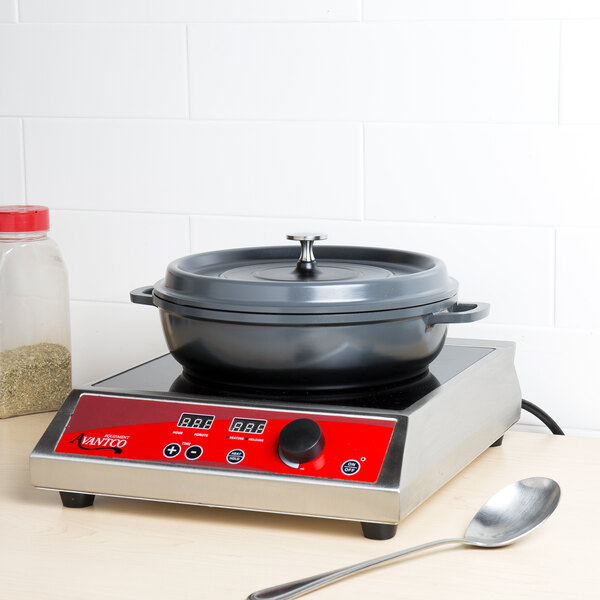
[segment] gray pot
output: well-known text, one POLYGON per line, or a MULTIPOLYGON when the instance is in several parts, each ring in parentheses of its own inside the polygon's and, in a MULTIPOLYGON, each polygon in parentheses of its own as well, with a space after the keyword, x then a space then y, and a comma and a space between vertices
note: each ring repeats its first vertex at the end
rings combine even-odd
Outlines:
POLYGON ((285 390, 354 388, 396 382, 422 374, 443 347, 448 323, 469 322, 486 317, 490 305, 482 303, 457 304, 457 282, 448 276, 444 264, 437 259, 426 255, 386 249, 348 246, 319 246, 317 262, 312 251, 312 243, 327 236, 298 234, 287 238, 301 241, 301 256, 293 246, 282 246, 229 250, 190 255, 174 261, 168 266, 165 279, 152 286, 131 291, 132 302, 158 306, 168 348, 188 376, 231 386, 270 388, 285 390))

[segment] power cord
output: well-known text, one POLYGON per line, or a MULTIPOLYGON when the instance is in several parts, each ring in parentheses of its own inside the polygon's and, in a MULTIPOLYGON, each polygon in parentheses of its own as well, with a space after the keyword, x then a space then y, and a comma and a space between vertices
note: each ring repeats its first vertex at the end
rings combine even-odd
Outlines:
POLYGON ((557 423, 544 411, 540 408, 534 404, 522 398, 522 409, 530 413, 540 420, 543 424, 547 426, 551 433, 555 435, 565 435, 563 431, 557 423))

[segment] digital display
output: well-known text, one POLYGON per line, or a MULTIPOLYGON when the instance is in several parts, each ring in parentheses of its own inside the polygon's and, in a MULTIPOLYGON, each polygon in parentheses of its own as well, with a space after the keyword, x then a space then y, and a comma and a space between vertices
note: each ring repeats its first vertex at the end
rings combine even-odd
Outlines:
POLYGON ((178 427, 186 427, 198 429, 210 429, 212 425, 215 418, 213 415, 204 415, 187 413, 183 413, 180 418, 177 424, 178 427))
POLYGON ((229 430, 231 432, 235 432, 253 434, 261 434, 264 432, 267 420, 239 418, 234 418, 231 423, 229 430))

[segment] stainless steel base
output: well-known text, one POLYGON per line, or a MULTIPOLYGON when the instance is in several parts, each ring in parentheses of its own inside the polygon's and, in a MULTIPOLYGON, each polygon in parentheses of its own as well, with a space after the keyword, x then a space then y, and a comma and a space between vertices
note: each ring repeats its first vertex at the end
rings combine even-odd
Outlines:
MULTIPOLYGON (((64 430, 83 390, 75 390, 67 400, 30 456, 31 481, 35 487, 90 495, 94 494, 350 520, 371 524, 396 524, 500 438, 520 417, 521 395, 514 364, 515 344, 508 342, 449 340, 447 344, 492 349, 488 354, 405 410, 331 408, 330 412, 387 416, 397 421, 378 481, 373 484, 295 476, 159 463, 54 453, 54 449, 64 430)), ((311 405, 297 406, 310 415, 311 405)), ((316 412, 323 412, 322 406, 311 408, 316 412)))

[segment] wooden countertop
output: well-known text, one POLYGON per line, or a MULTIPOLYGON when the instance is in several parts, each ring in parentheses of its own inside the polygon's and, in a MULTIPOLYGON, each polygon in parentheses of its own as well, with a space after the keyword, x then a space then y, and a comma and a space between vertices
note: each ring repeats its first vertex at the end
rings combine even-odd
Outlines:
POLYGON ((450 544, 424 551, 313 592, 305 598, 327 599, 403 598, 486 599, 584 599, 600 597, 600 569, 598 565, 600 533, 600 439, 508 432, 502 447, 490 449, 402 522, 394 539, 376 542, 362 537, 358 523, 113 498, 97 497, 94 506, 83 509, 63 509, 57 493, 34 489, 29 481, 28 456, 54 414, 40 414, 0 420, 0 597, 13 600, 58 598, 63 599, 245 599, 250 592, 439 538, 461 536, 479 506, 504 485, 527 476, 548 476, 558 481, 562 489, 561 502, 556 512, 541 528, 511 546, 491 551, 450 544))

